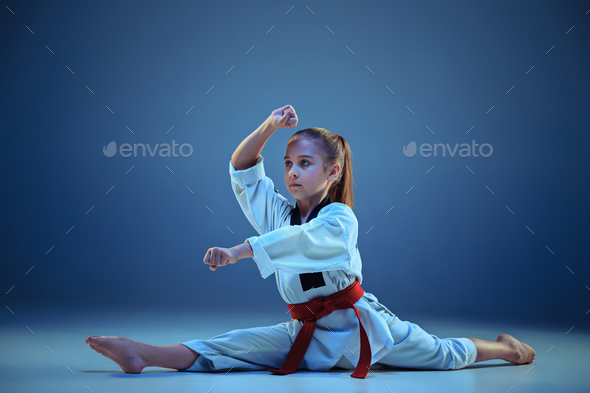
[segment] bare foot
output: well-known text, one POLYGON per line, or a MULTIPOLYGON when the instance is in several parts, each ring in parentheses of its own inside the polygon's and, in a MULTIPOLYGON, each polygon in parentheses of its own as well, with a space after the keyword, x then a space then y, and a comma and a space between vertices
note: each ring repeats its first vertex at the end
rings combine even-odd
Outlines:
POLYGON ((513 350, 511 355, 503 359, 516 364, 526 364, 531 363, 535 360, 536 353, 533 348, 526 344, 516 339, 512 336, 508 334, 501 334, 497 337, 496 341, 505 343, 513 350))
POLYGON ((125 373, 131 373, 136 374, 141 372, 148 364, 141 358, 141 343, 133 341, 124 337, 114 336, 89 336, 85 340, 93 350, 116 362, 125 373))

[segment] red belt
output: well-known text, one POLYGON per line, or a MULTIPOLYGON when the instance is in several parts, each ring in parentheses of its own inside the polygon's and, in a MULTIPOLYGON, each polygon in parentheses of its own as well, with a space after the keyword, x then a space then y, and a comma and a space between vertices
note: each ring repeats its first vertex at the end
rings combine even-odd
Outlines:
POLYGON ((350 376, 358 378, 365 378, 369 371, 371 359, 371 352, 369 340, 361 321, 360 315, 354 303, 360 299, 364 293, 357 279, 353 284, 343 290, 326 297, 319 297, 305 303, 295 304, 288 304, 293 319, 296 319, 304 322, 302 327, 296 338, 292 347, 281 369, 269 369, 270 372, 283 375, 294 373, 303 359, 312 337, 317 320, 329 314, 336 309, 340 309, 353 308, 359 321, 360 333, 360 354, 358 363, 354 371, 350 376))

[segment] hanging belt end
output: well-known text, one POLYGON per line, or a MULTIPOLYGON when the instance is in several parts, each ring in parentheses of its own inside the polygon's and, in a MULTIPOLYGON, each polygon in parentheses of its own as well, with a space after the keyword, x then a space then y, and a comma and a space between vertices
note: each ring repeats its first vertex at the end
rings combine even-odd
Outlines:
POLYGON ((286 371, 279 369, 275 369, 271 368, 267 370, 273 374, 284 375, 285 375, 293 373, 295 371, 288 372, 290 371, 286 371))

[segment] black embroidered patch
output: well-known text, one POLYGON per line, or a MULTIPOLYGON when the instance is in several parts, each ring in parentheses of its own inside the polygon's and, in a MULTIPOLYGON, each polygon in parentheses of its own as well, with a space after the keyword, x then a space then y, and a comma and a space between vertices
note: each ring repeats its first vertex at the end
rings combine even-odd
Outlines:
POLYGON ((303 291, 307 291, 313 288, 318 288, 326 285, 323 276, 322 272, 317 272, 315 273, 306 273, 300 274, 300 279, 303 291))

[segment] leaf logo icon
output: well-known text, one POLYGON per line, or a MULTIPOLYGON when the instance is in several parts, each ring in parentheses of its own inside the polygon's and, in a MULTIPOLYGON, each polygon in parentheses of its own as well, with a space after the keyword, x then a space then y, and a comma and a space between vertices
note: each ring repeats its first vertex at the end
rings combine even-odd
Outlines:
POLYGON ((408 144, 408 145, 403 147, 403 152, 406 157, 412 157, 416 154, 417 150, 416 143, 417 142, 413 141, 408 144))
POLYGON ((103 147, 103 152, 105 156, 109 157, 113 157, 116 153, 117 150, 115 141, 111 141, 106 147, 103 147))

